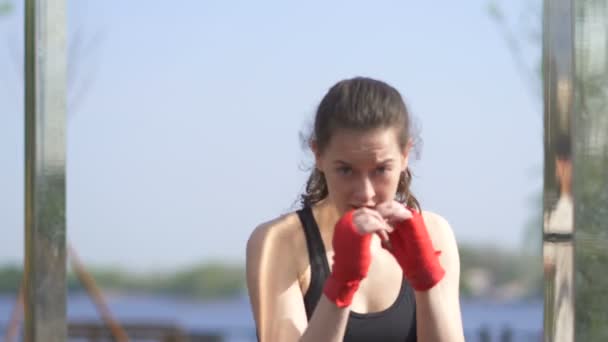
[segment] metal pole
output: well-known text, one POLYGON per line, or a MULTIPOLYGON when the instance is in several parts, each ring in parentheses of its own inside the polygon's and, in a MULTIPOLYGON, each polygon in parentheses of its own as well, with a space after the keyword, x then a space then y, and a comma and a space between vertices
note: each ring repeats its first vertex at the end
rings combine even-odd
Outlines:
POLYGON ((65 211, 65 155, 66 79, 66 13, 65 0, 25 0, 25 7, 25 220, 25 294, 24 299, 25 327, 24 331, 25 341, 66 342, 66 234, 65 211))

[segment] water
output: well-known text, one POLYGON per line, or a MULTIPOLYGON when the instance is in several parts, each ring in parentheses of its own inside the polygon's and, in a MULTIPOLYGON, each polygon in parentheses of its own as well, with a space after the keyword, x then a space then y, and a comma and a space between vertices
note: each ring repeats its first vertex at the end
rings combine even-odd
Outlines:
MULTIPOLYGON (((206 301, 159 296, 106 294, 105 298, 113 314, 119 321, 173 323, 178 325, 189 331, 221 331, 229 335, 228 341, 239 341, 250 340, 254 332, 254 325, 247 297, 206 301)), ((467 336, 467 341, 477 341, 477 335, 480 328, 487 327, 496 341, 502 328, 508 327, 514 330, 514 341, 539 340, 542 324, 543 306, 542 299, 528 301, 502 302, 475 300, 462 300, 461 305, 463 323, 467 336)), ((68 318, 73 321, 86 320, 98 320, 99 316, 92 301, 86 294, 75 294, 68 297, 68 318)), ((0 326, 4 327, 9 319, 15 300, 13 296, 1 295, 0 300, 0 326)))

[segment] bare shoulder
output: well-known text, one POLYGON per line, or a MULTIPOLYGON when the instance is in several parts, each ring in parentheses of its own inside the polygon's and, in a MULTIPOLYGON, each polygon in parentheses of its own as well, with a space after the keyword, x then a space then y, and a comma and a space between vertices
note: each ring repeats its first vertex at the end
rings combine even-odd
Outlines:
POLYGON ((452 228, 449 222, 442 216, 434 212, 428 211, 421 211, 430 236, 434 244, 437 249, 450 249, 457 248, 455 236, 452 228))
POLYGON ((280 269, 293 270, 292 276, 297 278, 300 272, 302 261, 302 256, 306 251, 305 239, 298 216, 295 212, 291 212, 260 224, 253 229, 248 239, 246 248, 247 268, 250 270, 260 270, 263 265, 272 266, 270 269, 280 269))
POLYGON ((459 252, 455 236, 452 228, 448 221, 443 217, 436 213, 428 211, 423 211, 422 214, 428 231, 435 249, 441 252, 439 256, 440 262, 447 271, 449 287, 453 289, 455 294, 458 293, 460 273, 460 259, 459 252))
POLYGON ((247 242, 247 258, 253 257, 257 254, 264 252, 268 252, 271 250, 275 252, 286 252, 294 249, 297 239, 297 235, 301 229, 299 229, 299 220, 296 213, 292 212, 262 223, 255 227, 251 233, 247 242))
POLYGON ((257 328, 260 334, 260 340, 266 340, 265 336, 272 340, 284 340, 275 334, 288 334, 292 336, 286 340, 293 340, 305 330, 307 320, 303 302, 303 298, 298 279, 299 271, 297 263, 302 253, 300 246, 304 238, 298 238, 298 234, 302 231, 297 213, 290 213, 258 225, 253 229, 247 242, 246 253, 246 273, 247 287, 257 328))

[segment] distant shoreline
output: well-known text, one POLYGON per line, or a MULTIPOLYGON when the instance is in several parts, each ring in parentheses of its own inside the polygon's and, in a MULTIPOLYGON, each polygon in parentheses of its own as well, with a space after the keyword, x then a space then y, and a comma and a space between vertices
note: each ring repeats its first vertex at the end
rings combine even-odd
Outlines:
MULTIPOLYGON (((243 265, 226 264, 219 262, 212 262, 179 269, 173 271, 133 273, 117 267, 101 267, 97 266, 87 267, 86 271, 93 277, 97 286, 105 292, 120 293, 145 293, 159 295, 168 295, 176 297, 204 299, 229 298, 246 294, 245 269, 243 265)), ((461 298, 477 298, 504 301, 540 297, 542 293, 543 270, 540 256, 530 256, 511 251, 500 250, 490 246, 460 246, 461 272, 461 298)), ((22 267, 14 265, 0 265, 0 294, 17 293, 22 277, 22 267)), ((74 293, 85 290, 75 273, 69 269, 67 281, 68 293, 74 293)))

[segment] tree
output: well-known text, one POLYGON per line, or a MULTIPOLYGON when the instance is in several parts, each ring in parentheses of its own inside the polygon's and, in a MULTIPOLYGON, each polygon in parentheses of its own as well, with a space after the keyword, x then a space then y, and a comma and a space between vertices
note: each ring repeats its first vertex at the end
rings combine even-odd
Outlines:
POLYGON ((13 8, 13 5, 12 1, 8 0, 0 0, 0 17, 7 15, 12 12, 13 8))
MULTIPOLYGON (((95 59, 99 54, 99 49, 102 44, 103 36, 100 29, 91 27, 90 22, 86 16, 86 2, 76 0, 74 15, 70 16, 78 19, 68 24, 67 61, 67 121, 77 114, 80 107, 86 97, 94 79, 98 64, 95 59)), ((13 85, 19 92, 23 87, 24 83, 23 78, 23 31, 20 26, 15 33, 6 39, 6 44, 12 59, 12 65, 2 66, 12 70, 13 79, 8 78, 0 79, 13 85)), ((0 17, 8 17, 16 15, 14 0, 0 0, 0 17)), ((9 71, 2 75, 11 75, 9 71)))

